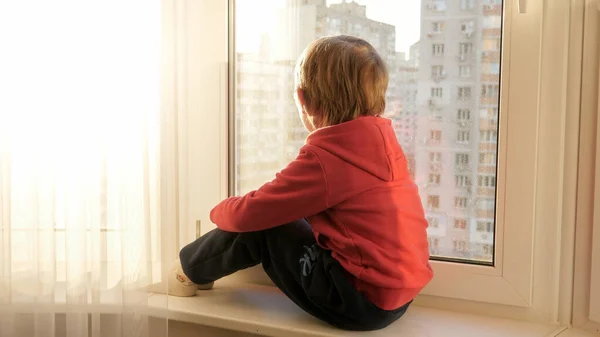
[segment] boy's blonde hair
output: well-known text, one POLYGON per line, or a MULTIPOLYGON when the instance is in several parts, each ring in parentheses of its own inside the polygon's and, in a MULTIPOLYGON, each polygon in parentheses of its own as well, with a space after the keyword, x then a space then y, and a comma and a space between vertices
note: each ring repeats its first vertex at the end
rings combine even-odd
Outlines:
POLYGON ((316 112, 316 119, 321 126, 335 125, 355 119, 360 116, 380 116, 385 110, 385 96, 389 79, 388 72, 384 62, 375 49, 367 42, 359 38, 342 35, 323 37, 316 40, 307 47, 300 57, 296 65, 295 76, 296 87, 302 90, 306 106, 316 112))

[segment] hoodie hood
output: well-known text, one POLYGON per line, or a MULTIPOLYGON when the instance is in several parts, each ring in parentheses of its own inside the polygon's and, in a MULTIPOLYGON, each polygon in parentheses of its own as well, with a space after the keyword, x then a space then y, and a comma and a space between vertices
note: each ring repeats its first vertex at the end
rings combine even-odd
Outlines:
POLYGON ((390 120, 385 118, 369 116, 360 118, 344 123, 319 129, 311 133, 306 140, 306 144, 318 147, 354 166, 384 181, 393 181, 407 174, 402 168, 407 165, 397 165, 398 161, 405 163, 404 154, 398 142, 390 120))

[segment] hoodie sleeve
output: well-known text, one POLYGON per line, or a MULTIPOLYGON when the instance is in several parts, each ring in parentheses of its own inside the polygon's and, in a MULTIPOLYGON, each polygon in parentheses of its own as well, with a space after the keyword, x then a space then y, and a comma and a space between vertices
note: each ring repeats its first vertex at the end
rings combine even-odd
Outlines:
POLYGON ((303 148, 300 152, 299 156, 277 175, 273 181, 265 184, 257 190, 251 192, 241 197, 231 197, 223 201, 212 210, 210 215, 211 221, 223 230, 233 232, 248 232, 268 229, 314 215, 328 208, 327 191, 327 184, 321 164, 317 156, 310 150, 303 148))

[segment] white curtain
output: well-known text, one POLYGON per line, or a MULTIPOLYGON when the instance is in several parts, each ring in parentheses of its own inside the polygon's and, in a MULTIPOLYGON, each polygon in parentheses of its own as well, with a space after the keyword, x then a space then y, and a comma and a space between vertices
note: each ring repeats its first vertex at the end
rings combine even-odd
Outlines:
POLYGON ((169 150, 174 143, 170 127, 172 118, 164 107, 164 24, 161 0, 51 1, 0 1, 0 336, 149 336, 165 336, 166 328, 150 315, 157 307, 144 288, 147 284, 160 281, 161 267, 166 263, 167 247, 173 247, 166 225, 175 225, 173 212, 165 209, 165 186, 176 165, 169 150))

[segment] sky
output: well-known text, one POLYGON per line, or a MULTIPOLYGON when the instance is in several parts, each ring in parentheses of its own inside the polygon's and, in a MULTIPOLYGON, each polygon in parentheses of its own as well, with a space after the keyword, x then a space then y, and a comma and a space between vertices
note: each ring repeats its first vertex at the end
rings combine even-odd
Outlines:
MULTIPOLYGON (((408 52, 409 47, 419 39, 420 25, 420 10, 421 0, 354 0, 362 5, 367 5, 367 18, 396 26, 396 51, 408 52)), ((285 0, 236 0, 236 24, 237 34, 236 47, 239 52, 247 52, 256 51, 259 45, 261 34, 268 32, 274 24, 276 9, 284 6, 285 0)), ((343 0, 327 0, 327 4, 339 3, 343 0)))

